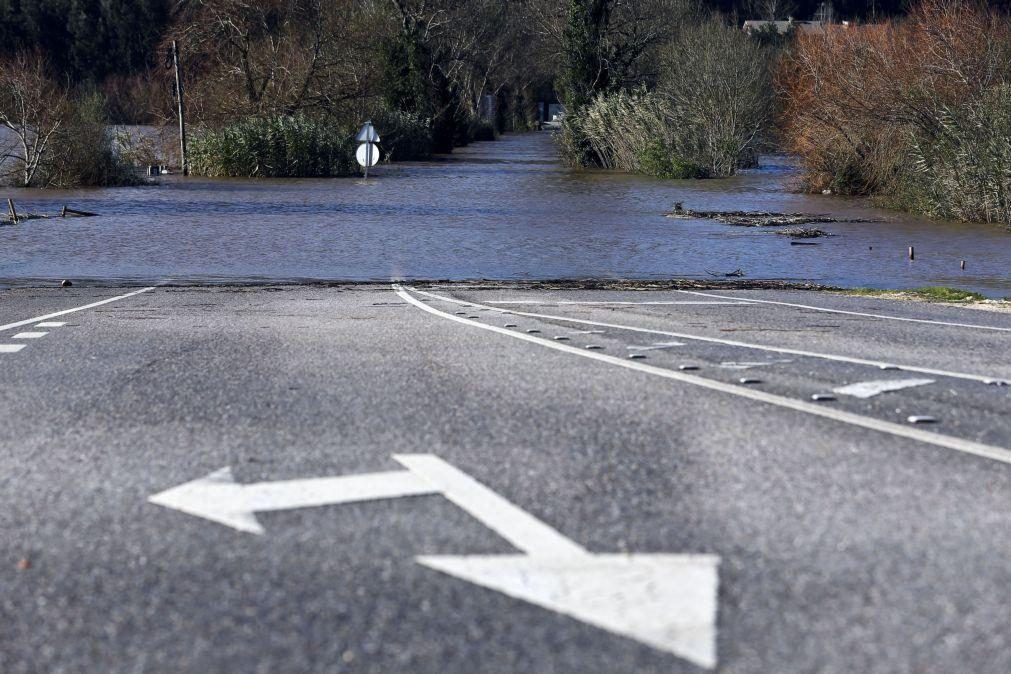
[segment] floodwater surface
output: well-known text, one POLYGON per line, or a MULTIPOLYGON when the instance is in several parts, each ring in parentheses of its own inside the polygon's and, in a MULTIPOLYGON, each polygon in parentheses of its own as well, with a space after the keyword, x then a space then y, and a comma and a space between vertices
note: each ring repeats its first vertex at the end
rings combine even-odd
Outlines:
POLYGON ((120 284, 330 281, 621 278, 637 279, 716 278, 739 269, 746 278, 809 281, 840 286, 894 288, 945 285, 981 291, 990 296, 1011 295, 1011 232, 999 226, 937 222, 873 208, 863 200, 793 193, 797 169, 788 158, 766 157, 762 167, 727 180, 665 181, 604 171, 572 172, 558 162, 551 134, 506 135, 498 141, 476 144, 431 162, 381 165, 364 184, 361 179, 217 180, 168 176, 157 186, 66 191, 6 190, 22 211, 57 215, 63 206, 100 213, 100 217, 25 221, 15 226, 0 226, 0 284, 46 284, 66 278, 79 282, 120 284), (867 221, 816 225, 836 236, 816 240, 817 245, 797 245, 770 229, 742 228, 704 220, 674 220, 663 216, 677 200, 693 210, 799 211, 867 221), (907 260, 908 246, 916 246, 916 261, 907 260))

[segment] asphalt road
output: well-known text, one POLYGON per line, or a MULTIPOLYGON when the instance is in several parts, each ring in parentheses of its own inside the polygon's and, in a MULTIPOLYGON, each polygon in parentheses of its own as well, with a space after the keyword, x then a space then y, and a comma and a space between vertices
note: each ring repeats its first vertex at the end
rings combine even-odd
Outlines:
MULTIPOLYGON (((702 672, 707 662, 429 568, 415 559, 423 555, 551 558, 535 549, 556 537, 593 554, 718 556, 715 670, 725 672, 1011 672, 1011 385, 1011 314, 878 299, 795 292, 609 292, 360 287, 158 288, 71 313, 55 314, 125 295, 128 289, 4 290, 0 304, 0 672, 702 672), (148 500, 227 466, 241 485, 404 471, 393 455, 436 455, 550 529, 523 539, 533 525, 501 504, 481 514, 473 498, 445 492, 256 513, 259 536, 148 500)), ((693 610, 691 592, 669 598, 651 584, 639 599, 623 594, 624 580, 606 575, 604 585, 573 601, 618 603, 640 633, 693 610)), ((263 498, 310 502, 324 486, 285 482, 263 498)))

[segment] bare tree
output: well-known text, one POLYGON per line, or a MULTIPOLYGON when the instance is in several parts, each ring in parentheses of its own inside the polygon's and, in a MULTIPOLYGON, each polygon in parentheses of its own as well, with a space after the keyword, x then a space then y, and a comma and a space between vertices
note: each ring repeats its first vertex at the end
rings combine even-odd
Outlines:
POLYGON ((14 139, 11 147, 5 149, 3 156, 4 165, 10 160, 16 165, 11 171, 17 178, 17 182, 24 187, 32 186, 50 151, 52 140, 65 122, 70 107, 68 93, 50 77, 46 60, 38 52, 18 52, 13 56, 0 61, 0 123, 13 133, 14 139))

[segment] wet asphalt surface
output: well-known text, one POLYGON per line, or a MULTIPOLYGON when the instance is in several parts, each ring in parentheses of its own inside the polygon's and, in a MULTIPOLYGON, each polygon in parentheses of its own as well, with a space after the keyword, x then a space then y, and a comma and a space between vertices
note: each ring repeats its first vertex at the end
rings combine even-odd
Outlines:
POLYGON ((720 556, 718 672, 1008 672, 1011 659, 1011 464, 626 368, 477 327, 482 325, 616 357, 696 376, 801 402, 856 382, 917 378, 933 382, 864 399, 840 394, 819 405, 1008 452, 1011 440, 1011 347, 1011 314, 906 302, 799 292, 602 292, 444 287, 409 293, 437 313, 425 312, 384 286, 291 288, 163 288, 58 318, 63 327, 4 326, 121 295, 124 289, 76 288, 0 292, 0 343, 27 345, 0 358, 0 672, 699 672, 699 667, 668 653, 422 567, 415 555, 515 554, 507 542, 441 497, 425 496, 260 514, 266 534, 258 537, 148 503, 149 496, 230 465, 241 484, 395 470, 391 454, 432 452, 594 553, 706 553, 720 556), (934 423, 912 426, 909 416, 931 416, 934 423), (31 330, 49 333, 34 339, 15 336, 31 330))

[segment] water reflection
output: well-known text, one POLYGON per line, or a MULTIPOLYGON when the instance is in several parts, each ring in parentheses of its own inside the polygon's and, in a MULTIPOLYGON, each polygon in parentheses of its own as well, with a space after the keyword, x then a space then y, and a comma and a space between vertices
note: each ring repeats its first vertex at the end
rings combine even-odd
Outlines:
POLYGON ((380 167, 366 185, 359 180, 219 180, 168 178, 158 187, 63 191, 8 190, 23 210, 57 214, 63 204, 103 214, 100 218, 28 221, 14 227, 0 227, 0 280, 7 283, 48 282, 59 278, 112 283, 428 279, 531 279, 599 277, 656 278, 682 277, 709 278, 709 272, 743 270, 749 278, 804 280, 844 286, 908 287, 941 284, 978 290, 994 296, 1011 295, 1011 233, 997 226, 937 222, 875 209, 862 200, 794 194, 787 187, 797 174, 789 158, 767 158, 763 168, 728 180, 667 182, 607 172, 569 172, 556 161, 549 135, 528 133, 474 146, 431 162, 380 167), (673 220, 661 216, 676 200, 693 209, 799 211, 884 221, 824 225, 835 237, 819 240, 819 246, 791 246, 789 239, 767 231, 732 227, 711 221, 673 220), (917 246, 916 262, 905 259, 908 245, 917 246))

